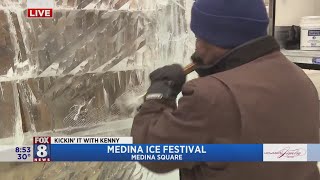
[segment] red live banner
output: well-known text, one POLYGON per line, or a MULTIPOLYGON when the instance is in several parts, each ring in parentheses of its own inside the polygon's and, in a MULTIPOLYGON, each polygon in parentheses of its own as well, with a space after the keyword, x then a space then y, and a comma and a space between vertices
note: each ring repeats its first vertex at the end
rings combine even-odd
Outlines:
POLYGON ((53 9, 51 8, 28 8, 28 18, 52 18, 53 16, 53 9))

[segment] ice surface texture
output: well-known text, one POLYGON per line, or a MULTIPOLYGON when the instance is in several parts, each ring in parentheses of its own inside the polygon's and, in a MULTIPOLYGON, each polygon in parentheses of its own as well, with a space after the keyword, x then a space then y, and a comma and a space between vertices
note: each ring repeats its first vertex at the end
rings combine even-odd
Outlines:
MULTIPOLYGON (((61 0, 55 0, 54 19, 29 19, 25 17, 26 11, 26 1, 16 0, 1 0, 0 6, 0 144, 29 144, 32 136, 36 135, 83 136, 129 136, 133 114, 129 111, 124 111, 119 105, 126 103, 126 97, 142 95, 148 86, 148 74, 157 67, 174 63, 187 64, 194 49, 193 40, 188 27, 189 14, 192 0, 61 0)), ((0 174, 3 179, 131 179, 152 179, 153 175, 134 163, 40 163, 23 165, 11 164, 2 164, 0 174), (18 168, 20 173, 14 173, 18 168)))
POLYGON ((54 19, 29 19, 25 17, 26 10, 24 2, 6 0, 1 2, 0 15, 0 101, 1 111, 6 111, 6 115, 0 117, 0 122, 4 125, 0 127, 0 138, 14 136, 20 130, 27 132, 38 132, 71 127, 84 127, 102 122, 114 121, 133 116, 128 112, 124 112, 113 106, 114 102, 125 93, 140 94, 145 90, 148 84, 148 73, 159 66, 176 62, 183 64, 188 63, 193 47, 188 28, 187 18, 188 14, 186 10, 190 3, 183 0, 158 1, 136 0, 82 0, 56 1, 54 19), (21 123, 17 125, 17 119, 21 119, 21 123))

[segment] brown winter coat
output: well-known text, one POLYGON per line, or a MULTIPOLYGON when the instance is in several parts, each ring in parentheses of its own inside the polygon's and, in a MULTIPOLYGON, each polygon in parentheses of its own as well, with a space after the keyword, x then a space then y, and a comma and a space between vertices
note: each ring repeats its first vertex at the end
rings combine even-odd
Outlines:
MULTIPOLYGON (((279 50, 279 46, 272 37, 264 37, 248 43, 232 51, 221 60, 210 72, 207 76, 195 79, 185 84, 183 88, 183 97, 179 100, 178 107, 165 101, 150 100, 145 102, 133 122, 132 133, 134 143, 167 144, 197 144, 262 143, 319 143, 319 111, 318 94, 313 84, 303 71, 287 59, 279 50)), ((175 169, 180 169, 180 179, 185 180, 319 180, 319 172, 315 163, 217 163, 213 162, 201 163, 165 163, 145 162, 141 164, 154 172, 162 173, 171 171, 175 169)))

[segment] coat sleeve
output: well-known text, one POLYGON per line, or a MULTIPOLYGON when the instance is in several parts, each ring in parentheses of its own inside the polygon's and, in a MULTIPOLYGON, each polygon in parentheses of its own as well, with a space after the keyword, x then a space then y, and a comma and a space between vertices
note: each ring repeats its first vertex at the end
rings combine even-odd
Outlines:
MULTIPOLYGON (((186 84, 183 89, 183 96, 179 101, 178 109, 174 103, 170 105, 170 104, 156 100, 150 100, 145 102, 142 106, 139 112, 134 119, 131 134, 133 138, 133 142, 136 144, 207 144, 212 143, 212 138, 209 132, 212 131, 212 127, 209 122, 213 118, 207 113, 212 111, 212 104, 202 95, 196 90, 196 86, 191 81, 186 84)), ((157 173, 164 173, 180 168, 190 169, 198 165, 197 163, 155 162, 142 162, 141 164, 148 169, 157 173)))

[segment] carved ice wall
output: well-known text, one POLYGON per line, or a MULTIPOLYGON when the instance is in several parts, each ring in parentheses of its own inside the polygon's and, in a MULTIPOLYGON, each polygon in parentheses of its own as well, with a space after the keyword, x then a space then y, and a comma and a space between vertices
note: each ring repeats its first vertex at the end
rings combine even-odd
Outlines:
MULTIPOLYGON (((189 63, 189 58, 193 50, 193 38, 189 30, 188 20, 192 0, 56 0, 54 19, 26 19, 26 0, 1 0, 0 5, 0 138, 0 144, 29 144, 33 135, 113 136, 129 136, 132 119, 132 113, 120 111, 114 104, 118 98, 128 93, 135 95, 142 94, 148 86, 148 73, 158 67, 176 62, 183 64, 189 63)), ((83 175, 80 179, 91 176, 100 179, 151 179, 150 174, 134 163, 48 163, 40 165, 32 165, 2 164, 0 172, 10 179, 19 179, 27 175, 30 179, 51 177, 70 179, 79 179, 79 174, 83 175), (28 173, 21 170, 19 174, 13 173, 18 169, 28 169, 28 173), (37 170, 38 166, 43 166, 43 170, 37 170), (61 172, 61 176, 56 176, 57 172, 61 172), (119 173, 111 173, 113 170, 119 173)))
MULTIPOLYGON (((5 125, 0 127, 0 138, 14 136, 13 128, 18 115, 20 114, 25 132, 37 132, 60 129, 76 125, 76 123, 66 122, 67 118, 82 121, 91 118, 88 122, 97 121, 102 122, 109 121, 110 107, 121 94, 139 87, 144 90, 147 83, 146 78, 150 71, 157 67, 175 62, 184 64, 188 62, 193 46, 190 36, 186 16, 186 0, 160 0, 156 1, 112 0, 81 0, 73 1, 56 1, 55 18, 51 20, 37 19, 26 19, 25 14, 25 4, 19 1, 7 0, 0 5, 0 91, 0 105, 4 115, 0 117, 0 122, 5 125)), ((78 126, 85 125, 85 121, 78 126)))

